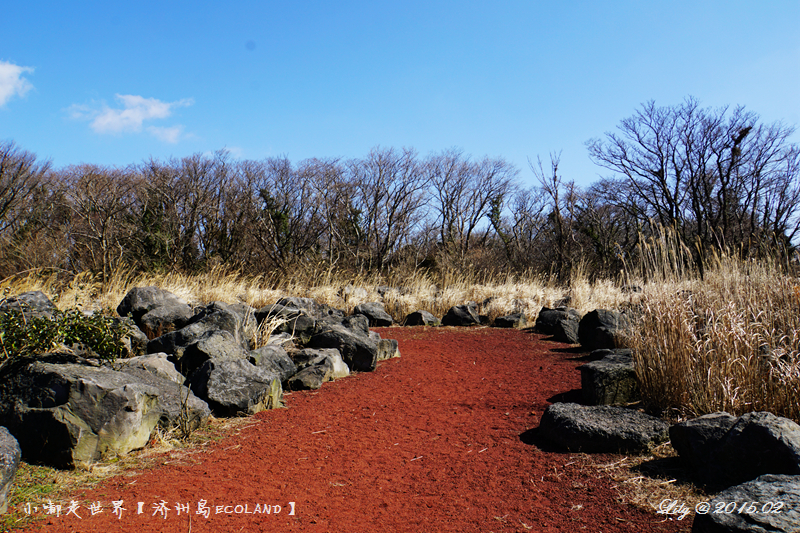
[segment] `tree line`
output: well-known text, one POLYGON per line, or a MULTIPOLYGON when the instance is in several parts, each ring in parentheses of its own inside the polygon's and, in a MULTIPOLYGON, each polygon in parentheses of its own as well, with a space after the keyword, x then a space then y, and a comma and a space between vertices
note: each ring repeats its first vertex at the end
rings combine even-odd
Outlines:
POLYGON ((166 160, 151 159, 122 168, 87 164, 56 168, 10 141, 0 143, 0 278, 35 268, 58 268, 73 272, 92 270, 106 277, 119 267, 145 271, 199 272, 219 265, 251 275, 272 272, 288 275, 302 270, 325 268, 359 273, 468 268, 488 273, 545 273, 567 279, 578 265, 597 276, 615 276, 626 262, 636 258, 638 245, 667 226, 700 255, 707 249, 726 247, 754 255, 771 245, 791 249, 800 231, 800 146, 789 141, 794 129, 781 123, 761 124, 757 115, 741 107, 708 109, 690 97, 679 105, 660 107, 649 101, 618 125, 617 130, 587 143, 590 158, 612 175, 583 189, 560 174, 558 154, 529 162, 537 184, 523 187, 516 167, 501 158, 473 158, 454 148, 422 157, 414 149, 374 148, 364 158, 291 161, 285 157, 235 161, 227 151, 166 160))

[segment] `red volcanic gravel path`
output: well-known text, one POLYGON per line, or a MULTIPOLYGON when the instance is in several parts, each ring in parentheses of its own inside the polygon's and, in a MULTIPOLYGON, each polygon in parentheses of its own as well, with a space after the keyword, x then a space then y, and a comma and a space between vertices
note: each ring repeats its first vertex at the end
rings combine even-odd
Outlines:
POLYGON ((93 490, 75 495, 80 519, 68 513, 69 502, 62 502, 61 517, 45 516, 30 531, 131 532, 371 532, 685 532, 691 525, 617 503, 611 483, 567 454, 544 452, 520 436, 537 425, 549 398, 580 388, 579 362, 560 344, 542 340, 541 336, 518 330, 431 328, 388 328, 379 330, 383 337, 399 339, 402 357, 381 363, 376 371, 325 384, 319 391, 286 394, 287 409, 259 413, 242 432, 194 452, 166 454, 160 466, 111 478, 93 490), (112 501, 121 501, 122 515, 112 513, 112 501), (94 517, 88 502, 100 502, 94 517))

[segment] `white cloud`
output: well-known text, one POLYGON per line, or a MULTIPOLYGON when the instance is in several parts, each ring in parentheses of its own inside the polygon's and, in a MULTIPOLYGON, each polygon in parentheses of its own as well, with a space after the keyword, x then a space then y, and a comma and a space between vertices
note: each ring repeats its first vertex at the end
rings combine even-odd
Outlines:
MULTIPOLYGON (((193 99, 185 99, 174 102, 163 102, 154 98, 146 98, 135 95, 124 95, 116 94, 116 98, 122 105, 122 109, 113 109, 104 104, 102 109, 91 114, 93 118, 90 125, 95 132, 102 133, 141 132, 143 122, 147 120, 168 118, 172 114, 172 110, 177 107, 189 106, 193 104, 193 99)), ((73 105, 73 109, 82 109, 73 105)))
POLYGON ((137 133, 144 130, 162 142, 173 144, 184 138, 191 137, 191 134, 184 134, 184 125, 162 126, 151 126, 143 127, 146 121, 165 119, 171 117, 175 108, 190 106, 194 103, 193 99, 184 99, 173 102, 166 102, 153 98, 147 98, 136 95, 125 95, 118 94, 114 96, 122 107, 112 108, 105 103, 99 104, 93 101, 90 105, 80 104, 74 104, 67 109, 70 118, 89 121, 92 129, 96 132, 102 134, 137 133))
POLYGON ((160 140, 167 143, 174 144, 178 142, 182 135, 184 127, 181 125, 170 127, 158 127, 152 126, 147 128, 147 131, 155 137, 160 140))
POLYGON ((26 79, 22 76, 26 71, 31 73, 35 70, 30 67, 21 67, 8 62, 0 61, 0 107, 3 107, 13 96, 23 96, 34 86, 26 79))
POLYGON ((85 105, 74 104, 67 109, 71 119, 72 118, 78 120, 89 120, 98 113, 89 106, 85 105))

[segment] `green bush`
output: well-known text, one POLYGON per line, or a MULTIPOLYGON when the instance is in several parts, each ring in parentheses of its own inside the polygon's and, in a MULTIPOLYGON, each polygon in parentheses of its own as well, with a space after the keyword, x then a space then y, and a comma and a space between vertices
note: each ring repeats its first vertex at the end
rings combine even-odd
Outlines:
POLYGON ((61 345, 69 347, 76 345, 82 345, 102 359, 112 361, 126 353, 127 349, 124 340, 128 333, 128 328, 116 318, 98 313, 88 316, 76 309, 57 311, 51 319, 33 316, 25 316, 22 312, 15 310, 0 312, 0 357, 33 356, 48 352, 61 345))

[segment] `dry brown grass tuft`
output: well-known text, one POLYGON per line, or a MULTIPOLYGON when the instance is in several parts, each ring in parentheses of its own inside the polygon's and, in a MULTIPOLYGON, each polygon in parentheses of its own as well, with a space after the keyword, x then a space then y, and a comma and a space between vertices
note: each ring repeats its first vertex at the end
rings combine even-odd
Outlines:
MULTIPOLYGON (((630 504, 650 512, 657 512, 665 500, 682 502, 693 511, 697 503, 708 500, 709 495, 695 485, 689 477, 689 471, 678 461, 677 454, 668 442, 653 449, 648 453, 636 455, 627 455, 609 462, 599 462, 589 456, 592 467, 602 475, 613 481, 613 488, 617 491, 619 501, 624 504, 630 504)), ((691 515, 686 522, 691 524, 691 515)))
POLYGON ((800 281, 771 261, 742 260, 735 255, 716 254, 708 263, 702 280, 686 274, 679 260, 655 261, 656 256, 677 257, 679 252, 651 252, 654 266, 649 275, 652 282, 646 285, 638 303, 635 324, 628 342, 632 349, 645 403, 648 408, 676 419, 696 416, 717 411, 726 411, 737 415, 762 409, 800 422, 800 281))

